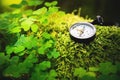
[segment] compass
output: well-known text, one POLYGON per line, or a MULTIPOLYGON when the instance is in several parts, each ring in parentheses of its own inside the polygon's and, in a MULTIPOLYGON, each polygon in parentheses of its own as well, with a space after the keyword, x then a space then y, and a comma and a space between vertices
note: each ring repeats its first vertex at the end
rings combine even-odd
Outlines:
POLYGON ((80 23, 76 23, 71 26, 69 31, 70 33, 71 38, 75 40, 75 41, 82 42, 89 42, 89 41, 94 39, 92 38, 94 38, 96 33, 96 29, 93 24, 86 22, 78 22, 80 23))

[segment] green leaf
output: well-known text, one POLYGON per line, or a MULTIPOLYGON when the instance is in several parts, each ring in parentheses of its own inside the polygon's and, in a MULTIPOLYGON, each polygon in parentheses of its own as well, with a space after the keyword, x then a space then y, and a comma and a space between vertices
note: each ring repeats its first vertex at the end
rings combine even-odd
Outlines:
POLYGON ((11 32, 12 33, 17 33, 21 32, 21 28, 20 27, 16 27, 12 29, 11 32))
POLYGON ((47 58, 50 59, 53 57, 51 53, 49 53, 51 52, 47 53, 47 58))
POLYGON ((51 67, 51 62, 49 61, 44 61, 40 63, 39 66, 40 70, 44 71, 45 70, 46 70, 51 67))
MULTIPOLYGON (((39 72, 39 70, 37 71, 32 73, 32 75, 30 79, 31 80, 47 80, 48 74, 48 72, 39 72)), ((40 68, 38 66, 35 68, 40 68)))
POLYGON ((58 58, 60 55, 60 53, 55 51, 53 54, 52 52, 52 54, 54 58, 58 58))
POLYGON ((86 75, 92 77, 96 77, 96 76, 95 72, 87 72, 86 75))
POLYGON ((12 64, 14 65, 11 65, 4 70, 3 75, 7 77, 13 77, 17 78, 21 76, 18 71, 19 70, 17 66, 18 65, 12 64))
POLYGON ((81 68, 75 68, 74 75, 74 76, 78 76, 82 78, 82 77, 86 75, 87 72, 86 71, 84 68, 80 67, 81 68))
POLYGON ((32 32, 37 32, 38 30, 38 25, 37 24, 33 24, 31 27, 32 32))
MULTIPOLYGON (((20 69, 16 71, 20 74, 19 75, 23 76, 21 75, 23 74, 28 73, 30 68, 24 63, 22 62, 23 63, 19 63, 17 66, 17 68, 20 69)), ((31 64, 33 64, 32 62, 31 64)))
POLYGON ((14 53, 18 53, 24 51, 25 49, 25 47, 23 46, 18 46, 14 47, 14 53))
POLYGON ((0 69, 4 67, 3 66, 9 62, 10 60, 9 61, 10 56, 9 55, 5 55, 5 53, 1 53, 0 51, 0 69))
POLYGON ((51 5, 55 5, 54 6, 58 4, 58 2, 57 1, 53 1, 51 4, 51 5))
POLYGON ((20 4, 13 4, 11 5, 10 6, 10 7, 15 8, 21 8, 23 6, 20 4))
POLYGON ((60 53, 55 50, 57 49, 53 49, 53 52, 52 50, 51 54, 53 57, 54 58, 58 58, 60 55, 60 53))
POLYGON ((20 46, 24 44, 25 41, 26 43, 26 39, 25 35, 21 35, 17 41, 14 45, 15 46, 20 46))
POLYGON ((89 67, 89 71, 99 71, 99 68, 95 67, 89 67))
POLYGON ((49 78, 53 78, 57 77, 57 72, 54 70, 50 70, 49 75, 48 80, 51 80, 49 78))
MULTIPOLYGON (((33 63, 37 62, 37 58, 35 54, 32 52, 32 53, 28 55, 24 62, 29 62, 33 63)), ((30 52, 31 52, 31 51, 30 50, 30 52)))
POLYGON ((21 63, 17 64, 13 64, 7 67, 4 71, 3 75, 7 77, 11 77, 18 78, 22 76, 23 74, 28 73, 30 68, 25 65, 27 64, 21 63))
MULTIPOLYGON (((33 14, 33 10, 29 9, 31 10, 28 10, 24 11, 24 14, 28 16, 33 17, 31 15, 33 14)), ((37 20, 32 20, 35 21, 37 20)))
POLYGON ((39 48, 38 51, 39 54, 44 54, 46 50, 46 48, 44 48, 43 46, 39 48))
POLYGON ((50 7, 51 5, 49 2, 45 2, 45 6, 50 7))
POLYGON ((42 7, 44 8, 41 8, 33 12, 33 14, 40 15, 40 16, 45 14, 47 12, 47 8, 46 7, 42 7))
MULTIPOLYGON (((48 49, 52 47, 54 42, 51 40, 45 41, 47 42, 42 42, 43 40, 40 42, 42 43, 40 47, 39 49, 38 47, 38 53, 41 54, 45 54, 43 53, 47 52, 48 49)), ((47 36, 47 38, 48 38, 48 37, 47 36)))
POLYGON ((45 17, 40 18, 40 22, 44 25, 48 24, 48 20, 47 16, 43 16, 45 17))
POLYGON ((56 1, 52 1, 54 2, 45 2, 45 6, 49 7, 57 5, 59 3, 56 1))
POLYGON ((19 60, 19 57, 17 56, 13 56, 10 60, 10 64, 18 64, 19 60))
POLYGON ((11 54, 14 50, 14 47, 12 46, 8 46, 10 45, 6 46, 6 52, 7 54, 11 54))
POLYGON ((21 0, 23 1, 19 4, 23 5, 27 5, 28 4, 26 0, 21 0))
POLYGON ((48 41, 44 44, 46 48, 51 48, 52 47, 54 42, 52 41, 54 40, 50 40, 48 41))
POLYGON ((107 75, 111 73, 116 73, 117 72, 117 68, 114 64, 113 66, 111 62, 106 62, 104 63, 100 63, 99 71, 104 75, 107 75))
POLYGON ((26 53, 25 52, 21 52, 17 55, 22 56, 26 53))
POLYGON ((28 3, 29 6, 34 6, 41 5, 42 4, 44 0, 29 0, 28 3))
POLYGON ((59 8, 60 7, 49 7, 49 10, 47 10, 51 13, 58 12, 59 8))
POLYGON ((46 39, 50 39, 51 37, 51 35, 46 32, 45 31, 42 35, 42 37, 44 37, 46 39))
POLYGON ((31 36, 26 37, 26 39, 24 43, 23 43, 25 47, 28 47, 26 48, 30 49, 37 46, 37 38, 35 38, 35 37, 31 35, 31 36))
POLYGON ((28 31, 33 23, 34 22, 30 19, 27 19, 21 23, 21 27, 25 30, 23 31, 28 31))
POLYGON ((38 60, 34 53, 29 54, 28 57, 23 61, 25 62, 23 62, 26 67, 26 68, 30 68, 33 67, 34 63, 36 63, 38 60))
POLYGON ((10 22, 6 20, 2 20, 1 18, 0 23, 0 30, 4 30, 8 29, 8 28, 10 24, 10 22))
POLYGON ((17 42, 16 42, 14 46, 23 46, 28 49, 30 49, 37 46, 37 38, 36 38, 32 35, 26 37, 23 35, 21 35, 17 42))
POLYGON ((22 0, 20 4, 14 4, 10 5, 10 7, 15 8, 20 8, 25 5, 27 5, 27 1, 23 0, 22 0))
POLYGON ((36 54, 31 54, 27 56, 23 62, 17 62, 19 61, 19 57, 17 56, 12 57, 10 61, 10 65, 4 70, 3 75, 7 77, 11 77, 18 78, 22 76, 24 74, 28 73, 31 68, 33 67, 34 63, 36 63, 38 61, 35 55, 36 54))

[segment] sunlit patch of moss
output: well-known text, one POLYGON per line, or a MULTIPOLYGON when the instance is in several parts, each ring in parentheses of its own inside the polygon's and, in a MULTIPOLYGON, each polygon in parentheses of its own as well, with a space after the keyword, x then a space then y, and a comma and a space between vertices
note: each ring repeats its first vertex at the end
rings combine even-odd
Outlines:
POLYGON ((69 30, 70 26, 75 23, 78 22, 90 22, 93 20, 89 19, 85 19, 82 17, 80 17, 76 15, 67 13, 66 15, 64 12, 60 11, 55 13, 54 13, 50 15, 49 16, 48 20, 49 22, 48 26, 50 26, 46 28, 52 30, 59 32, 64 32, 64 30, 69 30))
POLYGON ((65 14, 67 15, 63 16, 63 20, 67 23, 71 25, 72 24, 76 23, 77 22, 91 22, 91 19, 86 19, 77 15, 71 14, 65 14))

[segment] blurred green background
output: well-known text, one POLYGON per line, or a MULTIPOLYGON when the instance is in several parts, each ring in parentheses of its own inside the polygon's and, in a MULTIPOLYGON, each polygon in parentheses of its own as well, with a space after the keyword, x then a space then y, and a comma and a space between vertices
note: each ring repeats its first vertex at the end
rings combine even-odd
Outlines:
MULTIPOLYGON (((119 22, 120 24, 120 9, 119 11, 120 7, 119 4, 119 0, 56 0, 58 1, 58 5, 61 9, 62 10, 69 13, 73 12, 75 10, 81 9, 81 16, 86 17, 93 18, 93 19, 97 16, 95 15, 99 15, 103 16, 104 20, 110 22, 119 22)), ((12 9, 9 7, 8 6, 15 3, 18 4, 22 1, 20 0, 0 0, 0 12, 10 11, 12 9)), ((43 0, 46 1, 54 1, 52 0, 43 0)))

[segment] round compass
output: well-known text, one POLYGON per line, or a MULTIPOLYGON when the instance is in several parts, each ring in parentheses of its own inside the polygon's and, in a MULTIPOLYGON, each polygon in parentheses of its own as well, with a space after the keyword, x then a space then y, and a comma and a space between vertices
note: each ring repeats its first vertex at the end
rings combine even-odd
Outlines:
POLYGON ((81 40, 86 42, 87 41, 93 39, 94 35, 95 37, 96 32, 96 28, 94 27, 95 26, 90 23, 84 22, 79 22, 81 23, 76 23, 71 26, 69 31, 72 38, 73 39, 78 41, 82 41, 81 40))

